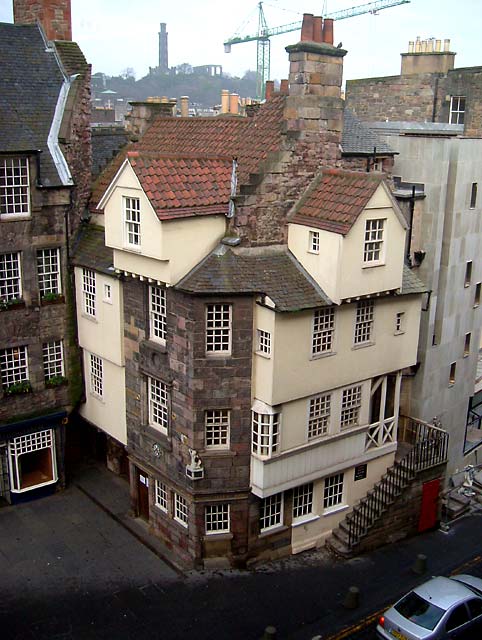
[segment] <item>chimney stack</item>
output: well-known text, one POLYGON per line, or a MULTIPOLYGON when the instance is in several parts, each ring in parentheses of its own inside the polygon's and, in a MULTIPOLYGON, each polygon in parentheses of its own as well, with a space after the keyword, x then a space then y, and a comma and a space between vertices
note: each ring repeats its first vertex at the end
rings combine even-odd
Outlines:
POLYGON ((266 82, 265 93, 265 97, 266 101, 270 100, 273 94, 274 90, 274 81, 272 80, 267 80, 266 82))
POLYGON ((229 96, 229 113, 234 115, 238 115, 239 113, 239 95, 235 93, 231 93, 229 96))
POLYGON ((221 114, 225 114, 229 113, 229 90, 225 89, 221 89, 221 114))
POLYGON ((344 49, 333 46, 333 21, 326 19, 322 22, 320 43, 313 40, 320 35, 320 20, 315 18, 310 14, 304 14, 301 41, 286 48, 290 61, 289 88, 284 115, 288 132, 296 133, 297 140, 306 147, 306 154, 314 163, 334 166, 339 159, 342 130, 344 105, 341 95, 344 49))
POLYGON ((181 96, 180 100, 181 106, 181 117, 189 117, 189 97, 187 96, 181 96))
POLYGON ((455 53, 450 51, 450 40, 444 40, 443 52, 442 49, 441 39, 430 38, 424 41, 418 35, 415 41, 409 41, 408 48, 408 52, 401 54, 401 76, 417 74, 436 73, 445 74, 454 68, 455 64, 455 53))
POLYGON ((71 0, 38 0, 34 2, 31 0, 13 0, 13 12, 15 24, 35 24, 39 21, 48 40, 61 40, 72 41, 71 13, 71 0))

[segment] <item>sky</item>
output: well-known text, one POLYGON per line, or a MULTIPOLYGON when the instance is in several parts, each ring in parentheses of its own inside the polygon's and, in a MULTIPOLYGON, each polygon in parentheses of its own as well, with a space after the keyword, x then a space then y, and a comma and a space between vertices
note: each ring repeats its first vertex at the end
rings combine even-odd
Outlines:
MULTIPOLYGON (((224 53, 223 41, 235 35, 256 35, 258 23, 258 3, 254 0, 239 2, 224 0, 187 0, 165 2, 154 0, 71 0, 73 38, 81 47, 94 72, 118 75, 127 68, 133 68, 137 79, 147 75, 149 68, 158 65, 158 35, 161 21, 167 24, 170 66, 186 63, 193 65, 213 64, 222 65, 223 71, 234 76, 243 76, 247 69, 256 70, 256 42, 234 45, 230 54, 224 53)), ((400 52, 407 52, 409 40, 433 38, 451 40, 451 50, 457 52, 455 67, 482 65, 482 48, 480 41, 482 30, 482 0, 412 0, 408 3, 383 10, 376 15, 367 14, 336 21, 334 27, 334 43, 342 42, 348 53, 344 60, 344 79, 394 75, 400 73, 400 52)), ((328 13, 366 4, 368 0, 270 0, 262 4, 268 28, 302 20, 302 12, 322 15, 324 3, 328 13)), ((288 58, 284 47, 299 41, 299 31, 271 37, 271 79, 288 78, 288 58)), ((12 0, 0 0, 0 22, 13 22, 12 0)))

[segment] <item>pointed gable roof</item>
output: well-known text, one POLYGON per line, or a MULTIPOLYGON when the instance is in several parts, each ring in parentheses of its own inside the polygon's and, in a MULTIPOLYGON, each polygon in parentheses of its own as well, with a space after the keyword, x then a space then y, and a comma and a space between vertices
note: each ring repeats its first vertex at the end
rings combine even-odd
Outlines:
POLYGON ((217 158, 202 156, 174 156, 149 154, 148 152, 130 151, 127 158, 160 221, 195 215, 227 214, 231 185, 232 161, 228 158, 217 158))
POLYGON ((378 187, 383 181, 383 175, 378 173, 365 173, 335 169, 324 169, 314 180, 297 205, 290 217, 290 222, 329 231, 343 235, 347 234, 378 187))

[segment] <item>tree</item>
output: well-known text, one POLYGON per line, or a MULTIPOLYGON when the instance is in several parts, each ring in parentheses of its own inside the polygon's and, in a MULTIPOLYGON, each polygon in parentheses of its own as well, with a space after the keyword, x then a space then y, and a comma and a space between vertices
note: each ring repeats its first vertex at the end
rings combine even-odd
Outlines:
POLYGON ((135 81, 136 77, 134 68, 128 67, 121 71, 120 75, 124 80, 135 81))

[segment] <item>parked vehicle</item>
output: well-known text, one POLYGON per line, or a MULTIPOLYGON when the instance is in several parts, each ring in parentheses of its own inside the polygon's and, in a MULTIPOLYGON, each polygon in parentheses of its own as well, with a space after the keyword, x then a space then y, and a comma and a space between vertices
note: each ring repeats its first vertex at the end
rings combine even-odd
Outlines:
POLYGON ((449 578, 443 577, 435 577, 414 589, 404 596, 381 617, 377 626, 377 637, 384 640, 447 640, 453 638, 459 640, 475 640, 482 637, 482 580, 469 575, 461 574, 449 578))

